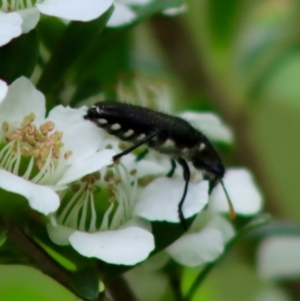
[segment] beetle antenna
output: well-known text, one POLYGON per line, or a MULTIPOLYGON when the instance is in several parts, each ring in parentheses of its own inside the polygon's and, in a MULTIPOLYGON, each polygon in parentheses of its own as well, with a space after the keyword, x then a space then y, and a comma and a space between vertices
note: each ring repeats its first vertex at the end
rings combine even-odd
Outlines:
POLYGON ((224 192, 226 196, 229 208, 229 215, 231 220, 235 219, 236 218, 236 214, 234 208, 234 207, 231 200, 229 195, 226 189, 223 181, 221 179, 221 184, 224 192))

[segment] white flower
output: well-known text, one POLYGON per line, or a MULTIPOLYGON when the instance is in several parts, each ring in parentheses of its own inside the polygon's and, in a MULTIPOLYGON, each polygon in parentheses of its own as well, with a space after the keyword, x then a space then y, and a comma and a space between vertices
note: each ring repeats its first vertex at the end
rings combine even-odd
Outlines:
MULTIPOLYGON (((184 179, 172 179, 159 177, 145 186, 138 185, 138 179, 156 177, 167 172, 165 167, 153 161, 145 159, 139 162, 135 162, 135 155, 129 154, 121 159, 121 163, 84 178, 81 182, 74 183, 72 190, 63 197, 63 205, 54 216, 52 223, 48 225, 48 233, 54 242, 62 245, 69 244, 83 256, 95 257, 107 262, 115 264, 133 265, 146 259, 154 247, 154 238, 151 232, 151 225, 149 221, 164 221, 179 223, 178 206, 183 191, 184 179)), ((197 184, 191 183, 183 208, 183 213, 186 219, 196 214, 206 205, 208 198, 208 185, 207 180, 197 184)), ((108 143, 114 148, 116 144, 111 140, 105 140, 104 145, 108 143)))
MULTIPOLYGON (((53 216, 52 223, 48 225, 47 229, 51 239, 56 243, 62 245, 71 244, 74 249, 82 255, 88 257, 94 257, 110 263, 116 264, 133 265, 147 258, 150 253, 154 248, 154 238, 151 232, 151 224, 144 220, 135 217, 133 213, 139 198, 137 187, 137 172, 135 168, 129 169, 122 163, 103 169, 98 172, 85 177, 80 181, 74 183, 70 190, 63 196, 63 205, 57 213, 53 216)), ((134 157, 132 154, 128 157, 134 157)))
POLYGON ((37 1, 29 0, 2 0, 0 8, 0 46, 4 45, 14 38, 33 29, 36 25, 40 17, 40 13, 61 18, 68 20, 81 21, 89 21, 97 18, 103 14, 113 4, 113 0, 35 0, 37 1))
POLYGON ((300 275, 300 239, 299 235, 291 236, 285 236, 280 236, 270 237, 264 240, 260 245, 258 249, 257 258, 257 262, 259 274, 265 279, 274 280, 297 279, 300 275))
MULTIPOLYGON (((223 180, 224 184, 232 202, 235 210, 239 215, 249 216, 257 214, 262 208, 263 201, 263 197, 256 184, 250 171, 244 168, 231 168, 226 171, 225 176, 223 180)), ((228 212, 228 204, 226 196, 223 189, 219 183, 214 189, 211 196, 211 206, 217 211, 224 212, 228 212)))
POLYGON ((186 4, 182 4, 182 5, 176 7, 172 7, 167 9, 163 11, 163 14, 167 16, 175 16, 185 13, 187 10, 187 6, 186 4))
POLYGON ((210 113, 202 113, 186 111, 181 113, 177 115, 190 123, 193 127, 203 133, 206 137, 212 141, 228 143, 230 144, 233 143, 234 137, 232 132, 229 126, 224 123, 216 114, 210 113))
POLYGON ((108 27, 115 27, 125 25, 132 22, 136 19, 137 16, 132 7, 136 7, 146 5, 152 1, 153 0, 115 0, 114 3, 114 11, 107 24, 108 27))
POLYGON ((231 224, 222 216, 215 212, 210 211, 208 212, 204 212, 199 214, 189 230, 182 236, 167 248, 167 251, 175 261, 185 266, 194 267, 202 265, 216 260, 223 252, 227 241, 232 238, 234 234, 234 230, 231 224))
MULTIPOLYGON (((194 267, 210 262, 214 261, 223 253, 226 243, 233 237, 235 232, 232 226, 226 219, 221 216, 218 212, 228 212, 228 203, 221 185, 218 185, 213 191, 209 201, 209 211, 199 214, 189 230, 180 238, 167 248, 168 253, 178 262, 183 265, 194 267)), ((229 169, 226 174, 223 181, 232 201, 236 214, 241 215, 255 215, 261 210, 262 204, 262 197, 252 178, 251 174, 245 169, 229 169)))
POLYGON ((22 195, 28 200, 30 206, 41 213, 48 214, 57 210, 59 203, 59 197, 56 191, 64 190, 67 184, 97 170, 103 166, 110 164, 113 153, 110 149, 98 153, 98 147, 101 142, 96 129, 82 118, 85 113, 85 109, 76 110, 60 106, 53 109, 45 120, 45 99, 42 93, 36 90, 30 81, 24 77, 20 77, 8 87, 2 80, 0 86, 0 124, 0 187, 5 190, 22 195))

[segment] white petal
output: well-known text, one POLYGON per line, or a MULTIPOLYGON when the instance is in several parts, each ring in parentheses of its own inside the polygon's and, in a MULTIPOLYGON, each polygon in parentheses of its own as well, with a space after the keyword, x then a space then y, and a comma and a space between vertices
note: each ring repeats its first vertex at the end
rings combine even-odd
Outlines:
POLYGON ((129 5, 142 6, 148 4, 154 0, 117 0, 119 4, 129 5))
POLYGON ((116 3, 114 3, 114 6, 115 8, 107 24, 105 25, 108 27, 114 27, 123 25, 131 22, 135 19, 136 15, 131 9, 124 5, 116 3))
POLYGON ((60 203, 58 195, 54 191, 48 187, 35 184, 24 179, 20 177, 10 173, 4 170, 0 169, 0 187, 5 190, 24 196, 28 201, 31 208, 42 213, 46 215, 57 210, 60 203))
POLYGON ((176 7, 172 7, 163 11, 163 14, 169 16, 176 16, 183 13, 187 11, 187 5, 185 4, 180 5, 182 6, 176 7))
POLYGON ((223 237, 223 240, 226 242, 230 240, 235 234, 235 231, 232 225, 228 221, 227 219, 226 219, 222 216, 218 214, 213 214, 212 218, 209 221, 206 225, 206 228, 210 228, 215 229, 220 231, 223 237))
POLYGON ((184 119, 190 123, 194 127, 200 131, 210 139, 212 140, 224 142, 229 143, 233 143, 233 134, 230 128, 226 125, 223 122, 218 116, 212 113, 201 113, 189 112, 185 112, 178 115, 180 117, 184 119))
POLYGON ((88 257, 94 257, 102 260, 106 262, 114 264, 133 265, 146 259, 150 253, 154 248, 154 238, 150 231, 134 226, 130 226, 122 229, 106 231, 94 233, 88 233, 76 231, 70 238, 70 242, 74 249, 82 255, 88 257))
POLYGON ((8 86, 6 82, 2 80, 0 80, 0 105, 1 103, 4 99, 5 98, 8 91, 8 86))
POLYGON ((19 10, 17 11, 22 18, 23 19, 22 30, 23 33, 27 33, 35 27, 39 20, 40 16, 40 14, 37 8, 33 7, 31 8, 30 8, 19 10))
POLYGON ((260 274, 263 278, 276 280, 281 279, 294 279, 300 277, 300 237, 286 237, 275 237, 269 238, 264 240, 259 247, 258 252, 257 259, 258 269, 260 274))
POLYGON ((112 158, 115 153, 113 150, 108 150, 108 149, 96 153, 90 157, 84 160, 69 166, 65 173, 63 174, 62 178, 58 181, 57 185, 60 185, 67 184, 81 178, 86 175, 94 172, 99 170, 103 167, 104 167, 113 163, 112 158))
MULTIPOLYGON (((180 180, 165 178, 159 178, 150 183, 143 191, 139 201, 134 211, 135 214, 151 221, 157 220, 158 221, 166 221, 178 223, 179 222, 178 211, 178 205, 182 196, 184 188, 184 181, 180 180)), ((186 219, 196 214, 201 211, 208 201, 208 181, 203 181, 197 184, 193 183, 189 183, 188 192, 182 208, 183 214, 186 219)))
POLYGON ((0 46, 2 46, 6 44, 14 38, 19 36, 22 32, 22 23, 23 21, 21 17, 18 13, 12 12, 14 13, 4 13, 0 11, 0 46))
POLYGON ((153 175, 157 175, 167 173, 169 170, 157 162, 153 160, 144 159, 138 162, 135 161, 137 157, 131 154, 129 154, 123 157, 122 156, 121 162, 126 166, 128 170, 135 169, 137 170, 137 174, 136 177, 139 178, 146 176, 153 175))
POLYGON ((11 123, 16 123, 19 125, 25 116, 34 111, 36 118, 35 122, 38 124, 44 120, 45 112, 45 98, 43 94, 37 90, 35 88, 29 79, 22 76, 13 82, 9 87, 7 94, 5 98, 1 104, 0 116, 0 120, 5 120, 11 123))
POLYGON ((69 238, 75 231, 75 230, 68 227, 63 226, 59 225, 55 226, 51 224, 47 224, 46 226, 49 237, 55 244, 60 245, 70 245, 69 238))
POLYGON ((179 263, 186 266, 193 267, 216 260, 222 253, 224 249, 224 241, 221 232, 217 230, 209 228, 207 228, 202 231, 197 233, 189 233, 185 234, 167 248, 168 253, 179 263))
POLYGON ((267 285, 269 286, 264 286, 257 292, 255 294, 253 298, 251 298, 251 301, 292 301, 292 300, 288 294, 284 289, 284 288, 276 286, 271 286, 267 285))
POLYGON ((85 1, 79 0, 59 0, 61 1, 53 0, 45 0, 40 4, 36 4, 40 12, 41 12, 47 15, 54 16, 69 20, 80 21, 89 21, 97 18, 107 11, 112 4, 113 4, 113 0, 83 0, 85 1))
POLYGON ((92 123, 82 117, 86 114, 86 108, 84 107, 77 109, 73 109, 69 107, 64 107, 60 105, 51 110, 47 119, 53 121, 55 125, 55 130, 61 131, 63 132, 63 136, 62 140, 64 144, 63 151, 72 150, 72 155, 68 159, 68 163, 71 164, 76 163, 88 158, 96 152, 103 141, 103 137, 101 135, 102 131, 92 123))
MULTIPOLYGON (((255 183, 252 176, 248 170, 240 168, 240 169, 228 169, 223 180, 234 207, 236 213, 243 215, 252 215, 258 213, 261 209, 263 200, 262 196, 255 183)), ((213 208, 220 211, 224 212, 228 212, 228 205, 226 197, 221 185, 219 184, 213 191, 211 198, 213 208)))

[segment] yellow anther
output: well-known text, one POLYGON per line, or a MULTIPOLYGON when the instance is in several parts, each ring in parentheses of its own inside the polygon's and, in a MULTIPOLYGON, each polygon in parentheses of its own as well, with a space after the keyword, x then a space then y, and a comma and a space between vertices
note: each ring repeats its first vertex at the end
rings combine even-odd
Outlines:
POLYGON ((74 184, 71 186, 71 190, 74 192, 78 191, 80 189, 80 185, 78 184, 74 184))
POLYGON ((109 182, 109 181, 114 179, 114 174, 112 170, 108 170, 104 176, 104 181, 109 182))
POLYGON ((37 158, 38 156, 39 158, 39 149, 33 149, 32 152, 32 156, 37 158))
POLYGON ((7 121, 4 121, 2 124, 2 129, 4 133, 7 133, 9 129, 9 125, 7 121))
POLYGON ((34 147, 37 145, 37 141, 36 141, 34 136, 26 135, 23 140, 25 141, 23 142, 26 142, 30 145, 34 147))
POLYGON ((132 176, 136 175, 137 174, 137 170, 135 169, 131 169, 133 170, 130 170, 129 174, 132 176))
POLYGON ((60 150, 55 148, 52 149, 52 154, 53 158, 58 159, 59 159, 60 155, 60 150))
POLYGON ((68 159, 72 154, 73 153, 70 149, 68 152, 67 150, 64 154, 64 159, 68 159))
POLYGON ((34 135, 36 131, 36 126, 34 124, 31 124, 27 125, 27 126, 23 128, 23 133, 27 134, 28 135, 34 135))
POLYGON ((121 183, 122 182, 120 178, 119 177, 115 177, 114 180, 114 184, 117 185, 121 183))
POLYGON ((27 126, 32 123, 35 119, 35 115, 32 111, 29 115, 25 116, 21 124, 22 129, 23 128, 27 126))
POLYGON ((22 138, 23 135, 21 130, 20 129, 16 129, 18 130, 13 131, 11 135, 8 137, 6 138, 9 138, 10 141, 13 141, 18 142, 23 140, 23 136, 22 138))
POLYGON ((37 131, 34 133, 34 137, 36 141, 41 143, 46 141, 48 138, 47 136, 41 135, 43 134, 39 131, 37 131))
POLYGON ((108 200, 109 203, 113 203, 117 201, 116 200, 115 196, 111 196, 108 200))
POLYGON ((46 162, 42 160, 38 160, 36 163, 36 167, 40 170, 41 170, 45 163, 46 162))
POLYGON ((53 139, 54 143, 60 142, 62 138, 63 134, 64 133, 60 132, 57 131, 51 135, 50 136, 51 139, 53 139))
POLYGON ((49 133, 50 132, 54 129, 54 123, 52 121, 48 121, 44 123, 40 126, 40 132, 43 134, 41 135, 47 136, 49 133))
POLYGON ((39 151, 39 158, 43 160, 46 160, 48 156, 50 151, 49 148, 41 148, 39 151))
POLYGON ((31 156, 33 152, 31 147, 27 146, 22 146, 21 149, 21 154, 24 156, 31 156))

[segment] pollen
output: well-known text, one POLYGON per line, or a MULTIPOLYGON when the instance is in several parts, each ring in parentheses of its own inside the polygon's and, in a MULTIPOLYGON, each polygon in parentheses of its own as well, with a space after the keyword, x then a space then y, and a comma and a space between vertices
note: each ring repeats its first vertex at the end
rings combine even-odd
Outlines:
POLYGON ((72 150, 63 150, 64 145, 62 141, 63 133, 58 131, 54 131, 54 123, 51 121, 46 121, 38 127, 35 124, 36 117, 34 113, 30 113, 26 116, 25 116, 18 127, 6 121, 2 121, 2 130, 7 144, 0 148, 0 167, 7 169, 9 171, 21 176, 25 174, 27 178, 35 178, 38 182, 43 176, 49 178, 50 174, 55 173, 55 170, 62 160, 67 160, 72 154, 72 150), (28 165, 28 159, 33 161, 28 165), (33 171, 34 167, 36 167, 37 171, 33 171), (26 168, 25 161, 28 166, 26 168), (24 161, 25 158, 29 158, 24 161))

